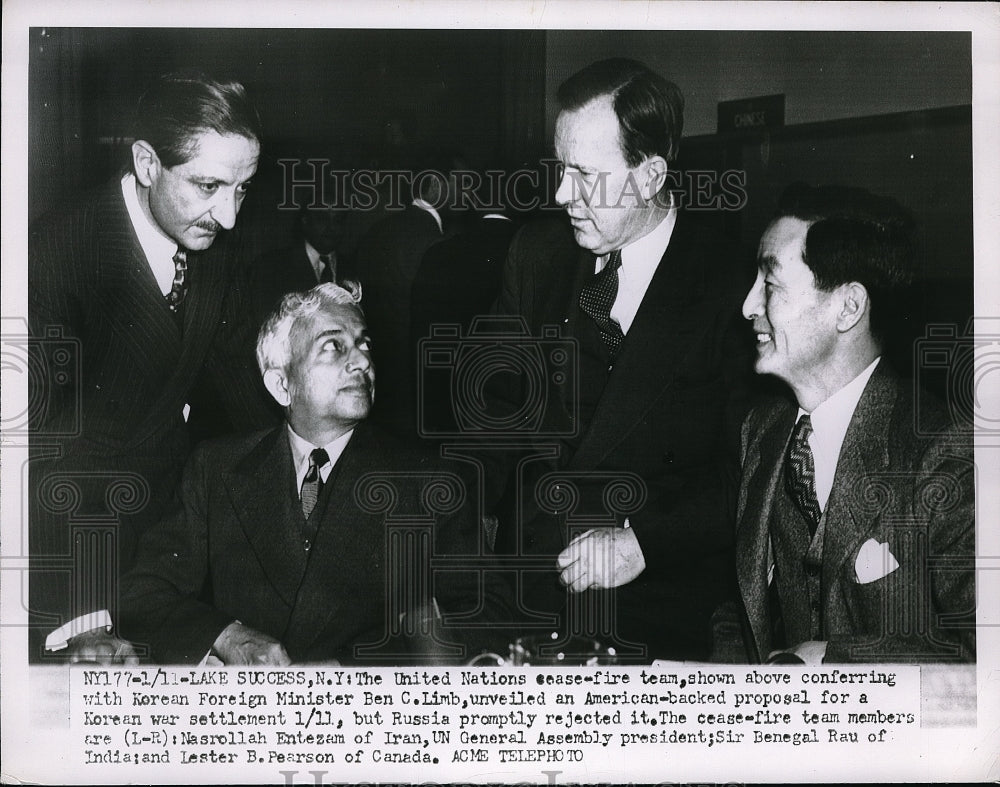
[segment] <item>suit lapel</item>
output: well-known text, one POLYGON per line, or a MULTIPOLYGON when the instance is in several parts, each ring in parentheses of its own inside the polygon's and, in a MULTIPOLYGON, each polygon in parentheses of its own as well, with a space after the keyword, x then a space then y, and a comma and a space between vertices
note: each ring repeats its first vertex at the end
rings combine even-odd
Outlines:
POLYGON ((888 445, 889 423, 897 394, 897 381, 892 373, 881 362, 868 383, 858 403, 846 433, 839 457, 826 512, 823 552, 823 581, 825 587, 834 587, 846 561, 854 555, 862 542, 872 535, 872 522, 880 513, 880 505, 865 505, 869 491, 877 491, 874 479, 888 467, 888 445))
POLYGON ((282 425, 264 437, 245 458, 234 467, 224 472, 224 483, 236 517, 253 551, 275 590, 289 608, 293 607, 306 562, 292 505, 294 480, 291 451, 287 437, 286 426, 282 425))
POLYGON ((784 470, 784 453, 794 422, 797 408, 790 404, 783 404, 774 411, 770 420, 762 425, 760 440, 751 439, 744 459, 736 537, 737 573, 742 595, 760 659, 766 658, 770 641, 768 604, 768 572, 771 561, 770 550, 769 523, 774 502, 784 470))
POLYGON ((299 594, 285 633, 285 641, 298 643, 298 650, 305 651, 322 635, 329 622, 336 618, 353 618, 358 611, 344 608, 356 594, 339 592, 340 585, 359 582, 359 577, 378 570, 386 540, 381 516, 360 512, 353 502, 356 483, 360 477, 377 465, 377 458, 369 449, 370 439, 362 423, 356 430, 336 465, 322 518, 300 587, 299 594), (322 589, 321 610, 317 610, 316 589, 322 589))
POLYGON ((116 180, 103 200, 99 212, 98 239, 103 291, 111 294, 105 305, 107 317, 125 344, 133 347, 130 360, 149 373, 161 369, 164 356, 175 364, 181 348, 181 337, 139 243, 120 192, 120 185, 116 180))
POLYGON ((648 410, 674 381, 687 355, 697 345, 696 336, 707 328, 705 310, 699 296, 700 288, 687 273, 698 260, 692 260, 693 238, 684 215, 680 213, 669 244, 655 272, 620 351, 617 361, 592 418, 591 425, 571 463, 575 469, 589 469, 598 465, 642 420, 648 410))

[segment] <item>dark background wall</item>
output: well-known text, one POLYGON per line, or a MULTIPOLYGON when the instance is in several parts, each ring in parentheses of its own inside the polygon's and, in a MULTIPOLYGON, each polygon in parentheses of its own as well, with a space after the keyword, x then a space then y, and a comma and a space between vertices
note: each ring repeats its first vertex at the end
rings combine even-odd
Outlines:
MULTIPOLYGON (((555 87, 574 70, 601 57, 628 56, 640 58, 681 85, 687 100, 685 133, 679 168, 743 172, 746 199, 737 210, 720 217, 720 230, 739 242, 748 258, 782 188, 794 180, 850 183, 896 197, 914 211, 922 229, 920 284, 914 296, 920 311, 909 331, 919 336, 927 322, 965 322, 972 312, 971 36, 967 33, 912 32, 387 30, 33 28, 29 72, 29 213, 33 219, 67 196, 101 182, 127 161, 130 113, 147 82, 158 73, 190 65, 245 81, 259 105, 266 135, 260 171, 239 223, 258 251, 286 244, 293 222, 289 211, 280 211, 287 173, 278 164, 279 158, 323 157, 340 169, 414 166, 406 157, 417 146, 432 146, 459 154, 470 167, 539 168, 539 160, 551 154, 555 87), (718 101, 779 93, 785 96, 784 128, 719 135, 715 128, 718 101)), ((541 179, 542 196, 550 198, 553 185, 541 179)))

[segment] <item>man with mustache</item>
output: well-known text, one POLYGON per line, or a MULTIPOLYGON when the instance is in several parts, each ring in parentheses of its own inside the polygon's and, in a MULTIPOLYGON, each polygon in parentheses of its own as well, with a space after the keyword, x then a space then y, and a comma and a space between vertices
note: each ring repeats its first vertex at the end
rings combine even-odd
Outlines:
POLYGON ((188 414, 197 408, 196 393, 210 389, 223 406, 220 430, 255 427, 274 420, 253 367, 252 342, 255 329, 246 318, 238 276, 241 253, 234 225, 260 157, 260 118, 242 86, 190 72, 160 77, 139 101, 129 172, 101 189, 45 217, 31 228, 29 242, 29 320, 39 377, 32 379, 32 462, 30 470, 31 660, 68 654, 95 658, 120 652, 121 644, 107 634, 115 611, 118 575, 132 566, 137 539, 150 524, 159 520, 176 486, 190 447, 188 414))
MULTIPOLYGON (((203 442, 191 455, 180 489, 180 507, 147 534, 140 546, 137 567, 123 580, 122 631, 135 642, 147 645, 155 662, 198 663, 210 654, 212 663, 284 666, 292 662, 337 660, 346 663, 406 662, 415 654, 392 644, 401 616, 408 616, 411 631, 415 614, 430 625, 437 613, 474 613, 496 620, 504 614, 503 584, 470 568, 469 558, 481 556, 475 530, 461 514, 474 499, 455 486, 454 494, 441 495, 450 474, 428 454, 409 450, 365 422, 373 405, 375 373, 367 324, 359 306, 360 293, 326 282, 307 292, 288 294, 261 329, 256 353, 265 386, 285 412, 286 424, 273 430, 203 442), (429 537, 425 552, 407 553, 405 544, 419 541, 423 522, 429 537), (452 564, 434 573, 428 558, 450 556, 452 564), (404 582, 422 576, 415 586, 404 582)), ((430 628, 421 642, 424 657, 464 659, 469 654, 438 641, 430 628)), ((487 629, 486 641, 499 633, 487 629)))
POLYGON ((746 616, 749 661, 778 663, 971 661, 975 659, 975 575, 974 464, 968 424, 963 430, 936 401, 897 376, 882 356, 886 328, 900 316, 894 309, 895 298, 913 274, 913 221, 895 202, 852 187, 790 187, 759 245, 757 278, 742 307, 757 336, 756 372, 780 378, 795 396, 754 409, 743 426, 743 469, 736 540, 738 575, 746 616))

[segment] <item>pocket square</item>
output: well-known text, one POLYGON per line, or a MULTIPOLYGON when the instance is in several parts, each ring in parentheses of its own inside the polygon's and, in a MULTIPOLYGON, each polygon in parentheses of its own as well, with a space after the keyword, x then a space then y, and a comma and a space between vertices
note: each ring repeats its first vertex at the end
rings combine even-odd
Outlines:
POLYGON ((890 550, 888 543, 882 543, 872 538, 862 544, 855 562, 855 571, 856 579, 859 584, 869 584, 887 576, 899 568, 899 563, 890 550))

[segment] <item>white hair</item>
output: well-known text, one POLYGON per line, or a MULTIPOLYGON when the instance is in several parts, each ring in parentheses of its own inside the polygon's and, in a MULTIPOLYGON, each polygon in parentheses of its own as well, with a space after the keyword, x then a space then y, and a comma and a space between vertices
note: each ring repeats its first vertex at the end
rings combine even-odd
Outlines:
POLYGON ((342 286, 330 282, 322 283, 307 291, 290 293, 284 296, 277 308, 264 322, 259 332, 256 347, 257 363, 262 374, 269 369, 285 369, 291 358, 291 348, 290 337, 293 327, 298 320, 313 315, 323 307, 331 305, 345 305, 354 307, 361 311, 361 285, 352 281, 344 281, 342 286))

